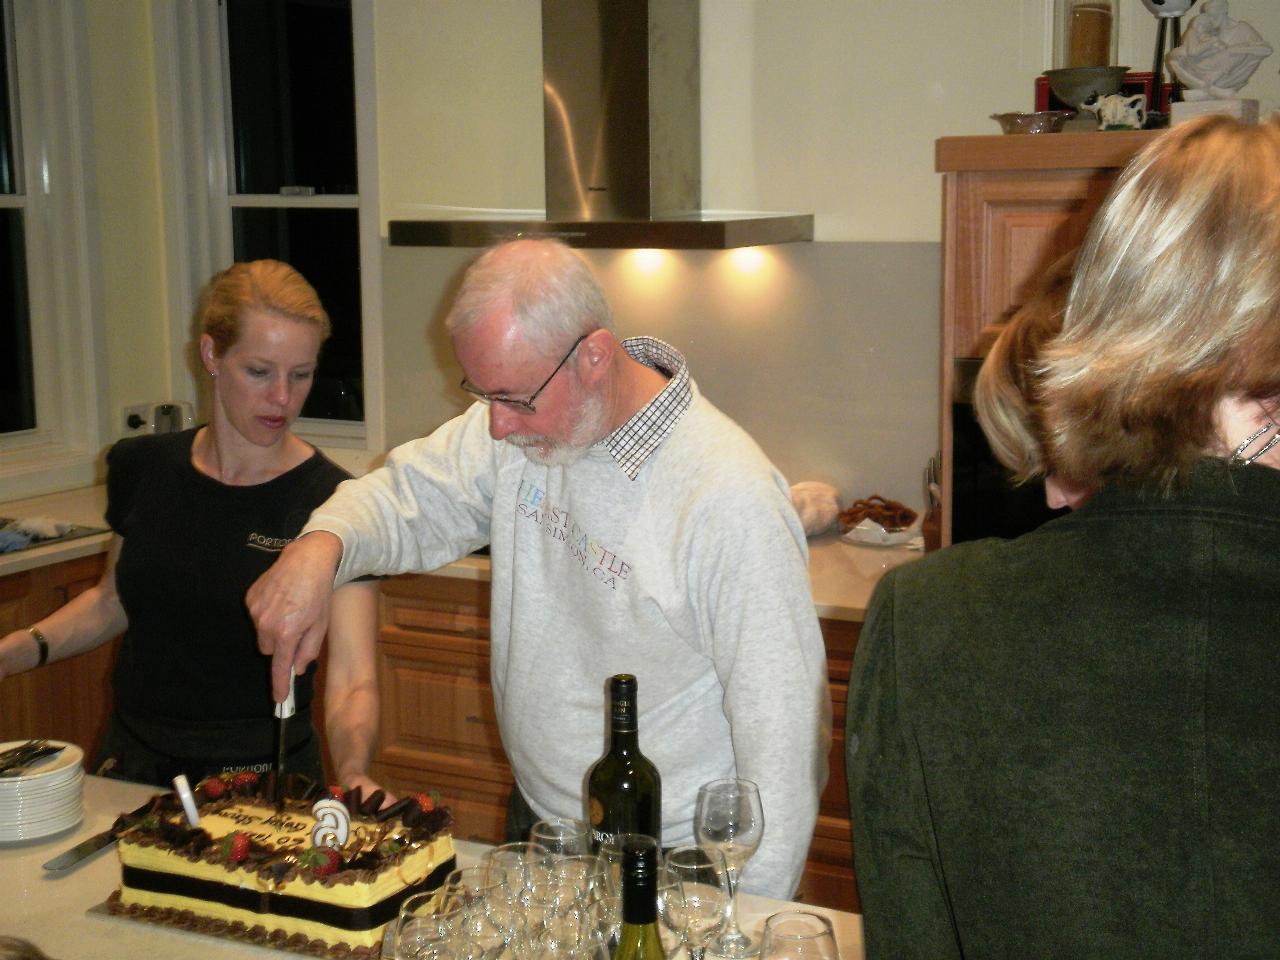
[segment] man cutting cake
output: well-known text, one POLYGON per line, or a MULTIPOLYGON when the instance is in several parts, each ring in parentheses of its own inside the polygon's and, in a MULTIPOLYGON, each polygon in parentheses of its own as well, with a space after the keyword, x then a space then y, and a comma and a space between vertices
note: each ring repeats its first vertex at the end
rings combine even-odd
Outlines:
POLYGON ((827 771, 830 720, 825 655, 809 587, 805 537, 783 478, 746 434, 700 394, 680 353, 656 338, 617 339, 603 292, 583 259, 556 240, 517 240, 488 250, 468 270, 446 322, 467 389, 480 401, 427 437, 392 450, 383 468, 341 486, 247 594, 263 651, 274 655, 275 695, 284 697, 290 665, 300 668, 318 655, 332 587, 362 575, 435 570, 488 543, 491 557, 492 683, 501 733, 517 784, 513 812, 580 817, 583 774, 600 751, 606 677, 622 671, 638 675, 642 745, 663 776, 663 845, 690 843, 697 787, 715 778, 740 777, 758 782, 767 820, 764 842, 743 873, 744 890, 785 898, 794 891, 805 860, 827 771))

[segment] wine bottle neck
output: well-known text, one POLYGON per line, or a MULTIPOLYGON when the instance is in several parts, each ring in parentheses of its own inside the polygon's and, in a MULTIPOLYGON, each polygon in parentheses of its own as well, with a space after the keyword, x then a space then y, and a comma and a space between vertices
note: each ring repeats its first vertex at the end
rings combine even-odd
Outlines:
POLYGON ((638 743, 638 725, 634 699, 630 696, 621 696, 616 691, 612 700, 610 714, 610 729, 611 743, 616 747, 621 745, 635 748, 638 743))
POLYGON ((634 753, 639 751, 637 731, 633 728, 629 730, 619 730, 615 724, 611 731, 611 753, 634 753))
POLYGON ((657 915, 656 904, 656 880, 651 876, 644 881, 638 882, 624 882, 622 902, 623 923, 633 925, 655 924, 657 915))

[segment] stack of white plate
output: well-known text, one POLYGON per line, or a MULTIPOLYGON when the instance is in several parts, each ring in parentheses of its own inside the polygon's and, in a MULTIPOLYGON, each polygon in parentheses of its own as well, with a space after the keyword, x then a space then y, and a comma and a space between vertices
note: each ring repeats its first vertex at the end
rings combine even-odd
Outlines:
MULTIPOLYGON (((82 818, 83 752, 77 745, 49 740, 50 745, 65 747, 60 753, 39 761, 16 776, 0 777, 0 842, 28 840, 53 834, 77 825, 82 818)), ((26 741, 0 742, 0 751, 19 746, 26 741)))

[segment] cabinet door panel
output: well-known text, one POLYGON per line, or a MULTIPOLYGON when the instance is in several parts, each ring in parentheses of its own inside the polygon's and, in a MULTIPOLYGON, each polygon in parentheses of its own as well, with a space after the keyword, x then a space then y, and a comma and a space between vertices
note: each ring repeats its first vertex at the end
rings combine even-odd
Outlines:
MULTIPOLYGON (((119 644, 118 638, 90 652, 23 673, 0 682, 0 740, 46 737, 71 742, 83 747, 88 764, 100 746, 111 707, 110 678, 119 644)), ((100 553, 0 578, 0 634, 29 625, 53 612, 97 582, 105 565, 105 556, 100 553)))
MULTIPOLYGON (((508 770, 471 763, 462 763, 447 757, 418 755, 407 759, 407 763, 379 763, 374 765, 374 778, 398 795, 419 791, 439 790, 452 811, 455 822, 453 829, 454 837, 486 843, 501 843, 504 837, 506 804, 513 783, 508 770)), ((400 759, 393 755, 392 761, 400 759)))
POLYGON ((430 659, 388 650, 381 659, 380 676, 383 693, 382 740, 385 749, 398 748, 408 751, 435 751, 501 763, 505 762, 488 680, 444 668, 430 659))
POLYGON ((950 215, 946 227, 946 254, 956 287, 944 297, 944 311, 950 311, 953 356, 959 358, 981 356, 980 331, 1023 302, 1041 274, 1055 259, 1081 243, 1090 220, 1114 181, 1115 171, 1055 170, 1025 172, 1015 179, 1002 172, 948 174, 945 181, 950 215))

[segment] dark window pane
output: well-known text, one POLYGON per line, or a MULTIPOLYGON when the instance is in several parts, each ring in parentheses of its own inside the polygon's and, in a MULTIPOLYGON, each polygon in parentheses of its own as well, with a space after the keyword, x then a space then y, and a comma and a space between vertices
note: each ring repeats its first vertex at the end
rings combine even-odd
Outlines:
POLYGON ((20 210, 0 209, 0 433, 32 429, 36 426, 30 326, 26 278, 23 216, 20 210))
POLYGON ((0 193, 12 194, 17 192, 15 160, 14 153, 13 118, 11 114, 9 75, 9 48, 8 25, 0 14, 0 81, 4 82, 0 89, 0 193))
POLYGON ((278 193, 282 186, 306 186, 318 193, 356 194, 355 98, 350 0, 230 0, 227 10, 235 159, 236 193, 278 193))
POLYGON ((308 417, 360 421, 363 417, 361 318, 358 235, 358 212, 353 209, 284 209, 234 208, 233 219, 235 259, 239 261, 272 258, 290 263, 314 286, 331 318, 333 331, 322 351, 315 384, 301 415, 308 417))

